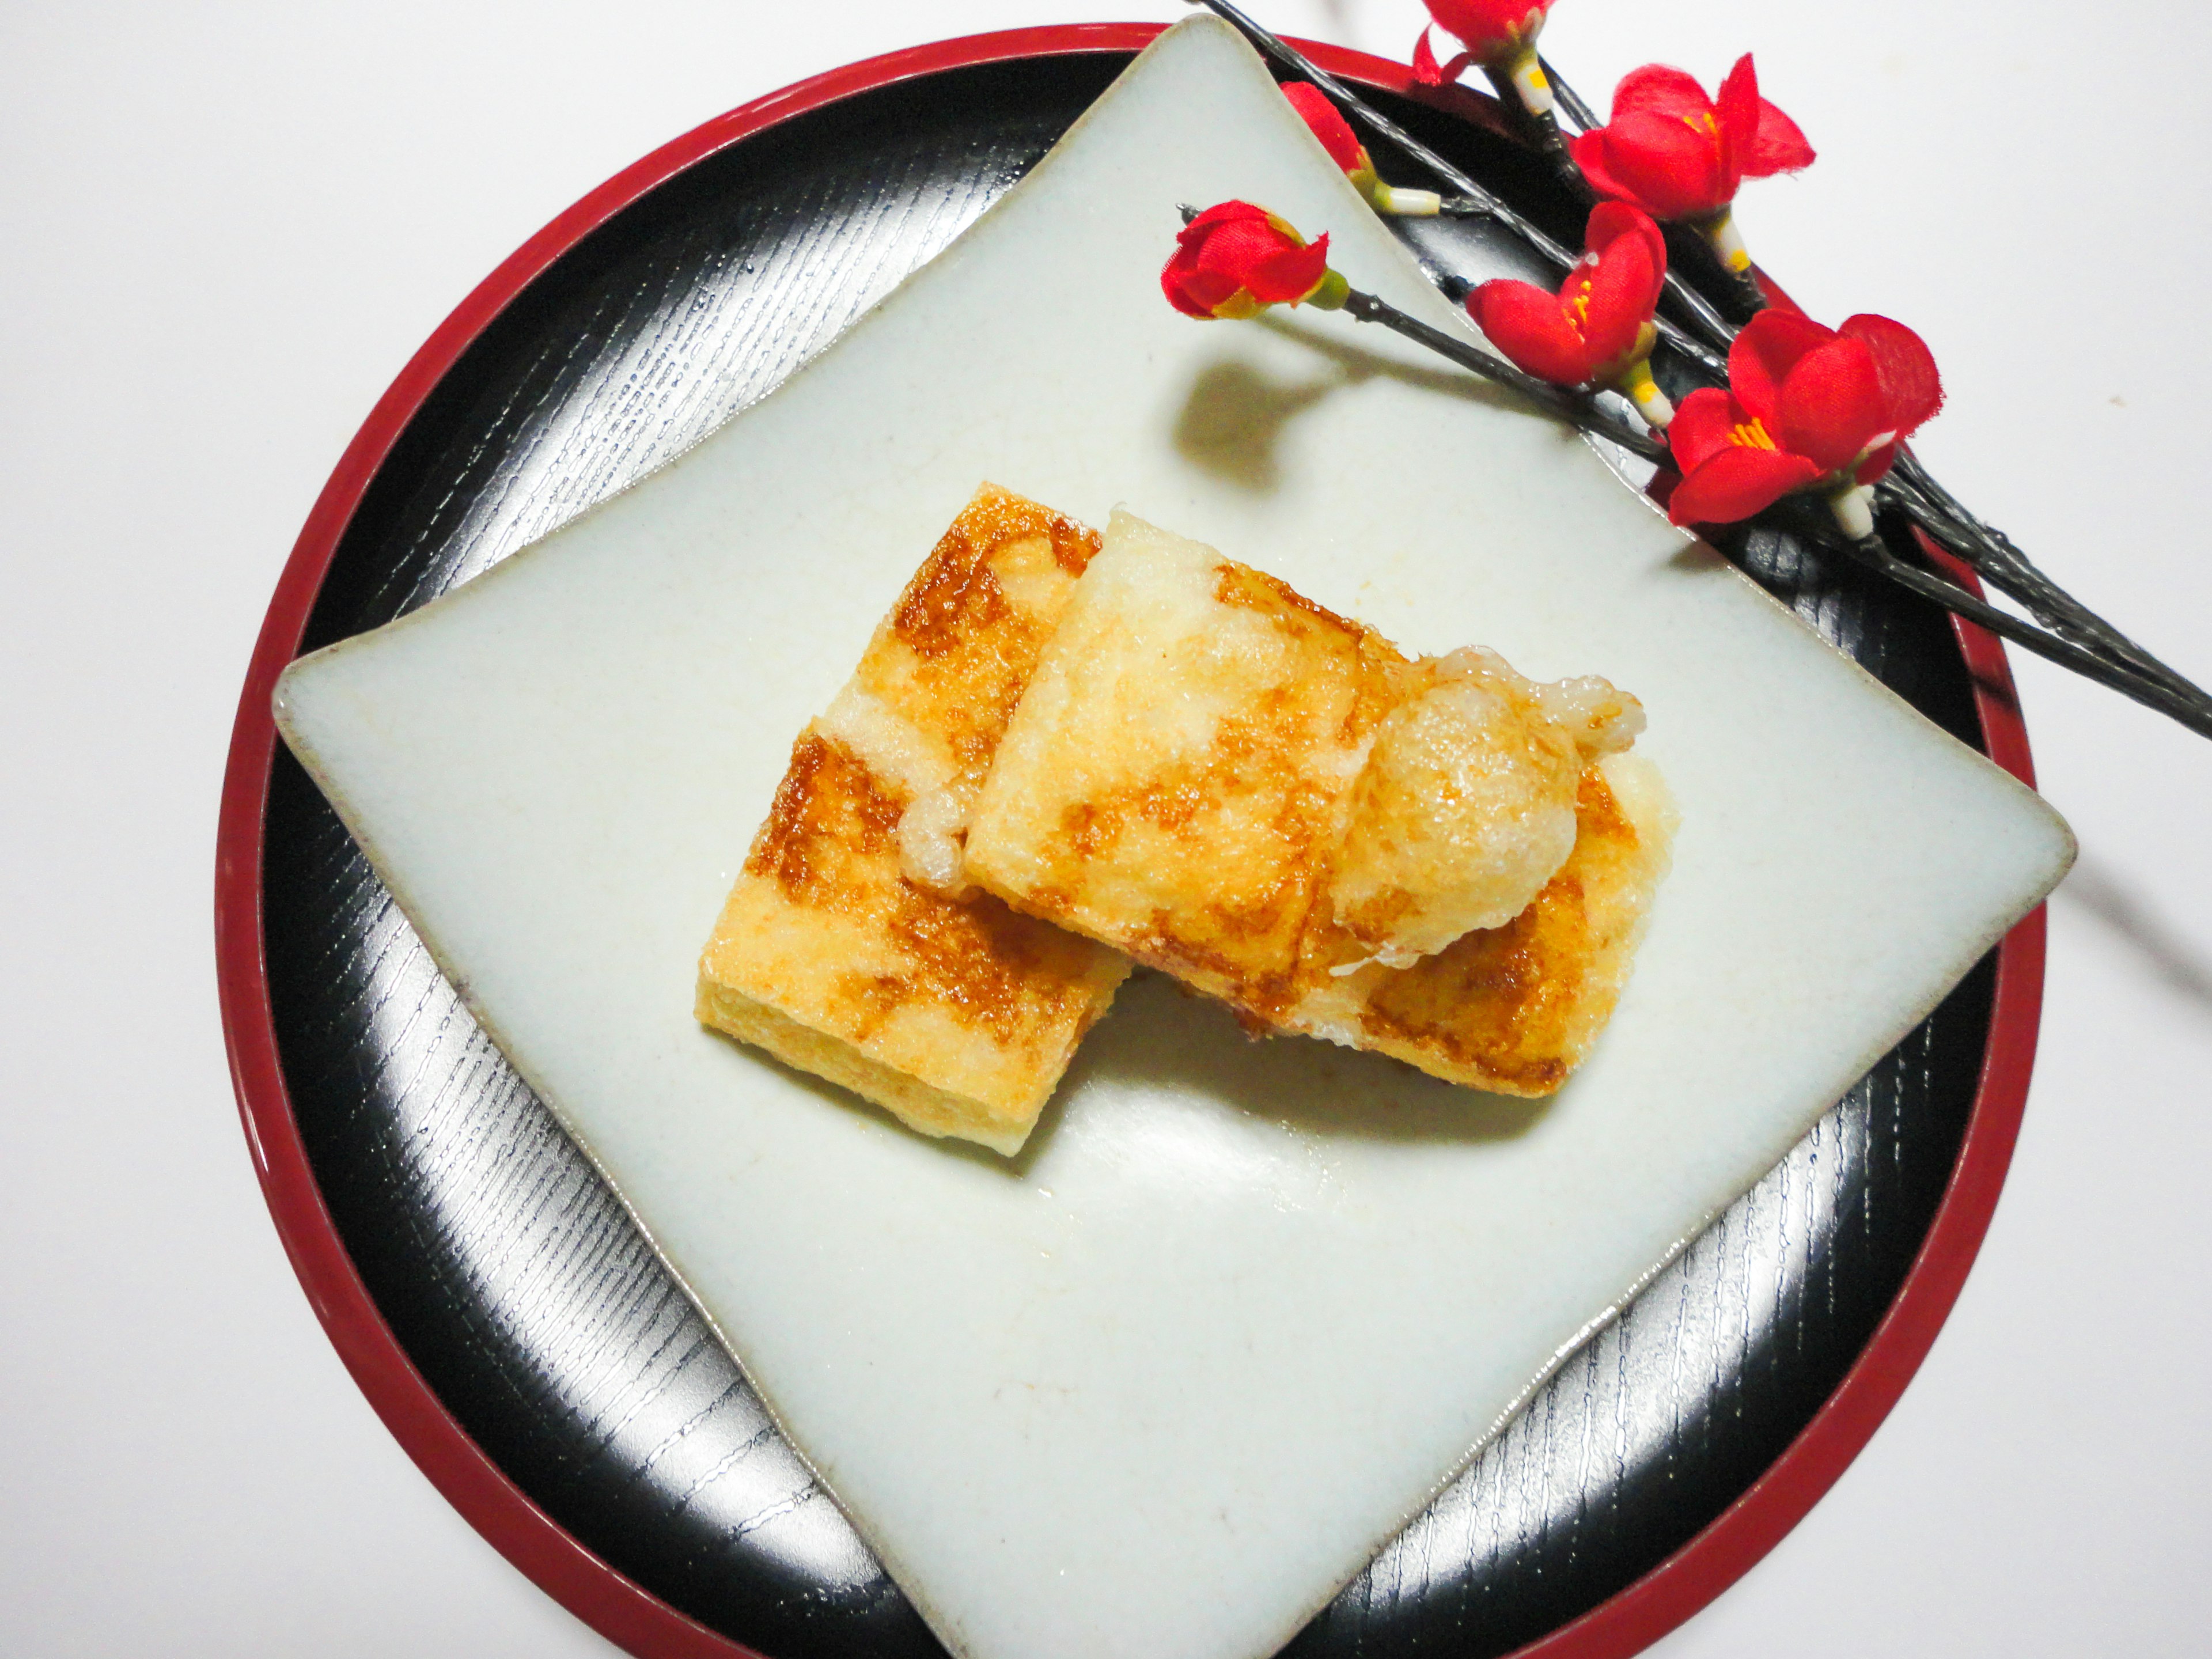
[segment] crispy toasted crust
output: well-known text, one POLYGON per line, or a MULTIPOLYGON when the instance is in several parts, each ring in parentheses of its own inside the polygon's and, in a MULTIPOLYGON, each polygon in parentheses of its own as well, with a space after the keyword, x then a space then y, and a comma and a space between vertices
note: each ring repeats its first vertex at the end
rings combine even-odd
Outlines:
POLYGON ((1022 1146, 1084 1032, 1104 1012, 1129 964, 1114 951, 1014 912, 990 896, 958 903, 902 878, 898 826, 917 795, 957 784, 987 766, 1042 647, 1097 541, 1095 533, 1025 500, 986 485, 953 523, 876 633, 856 672, 828 714, 800 735, 773 803, 701 959, 695 1013, 704 1023, 865 1095, 925 1134, 960 1136, 1009 1153, 1022 1146))
POLYGON ((1229 1002, 1253 1029, 1297 1030, 1391 1054, 1449 1079, 1518 1095, 1550 1094, 1586 1054, 1617 1000, 1667 855, 1672 811, 1649 763, 1596 763, 1580 775, 1573 852, 1528 908, 1504 927, 1471 933, 1407 968, 1390 969, 1336 921, 1328 892, 1331 863, 1376 726, 1430 681, 1386 639, 1205 548, 1117 514, 1103 555, 1080 585, 999 749, 968 833, 969 875, 1020 910, 1097 939, 1229 1002), (1614 775, 1635 783, 1624 805, 1614 775))

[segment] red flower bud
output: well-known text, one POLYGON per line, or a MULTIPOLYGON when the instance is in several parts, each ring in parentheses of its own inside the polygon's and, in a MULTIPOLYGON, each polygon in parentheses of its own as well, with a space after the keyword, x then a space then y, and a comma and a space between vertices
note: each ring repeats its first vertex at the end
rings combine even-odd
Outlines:
POLYGON ((1327 267, 1328 235, 1310 245, 1290 224, 1250 204, 1234 200, 1217 204, 1197 216, 1178 234, 1176 250, 1162 272, 1162 289, 1176 309, 1196 319, 1246 318, 1271 305, 1310 302, 1331 309, 1342 305, 1346 288, 1342 278, 1327 267))
POLYGON ((1666 270, 1666 245, 1657 226, 1641 210, 1610 201, 1594 209, 1587 226, 1584 258, 1571 270, 1557 295, 1527 283, 1501 279, 1480 284, 1468 298, 1468 308, 1482 331, 1507 359, 1530 374, 1561 386, 1611 385, 1649 356, 1656 336, 1654 318, 1666 270))
POLYGON ((1669 503, 1669 517, 1677 524, 1733 522, 1759 512, 1785 494, 1818 484, 1834 490, 1875 482, 1890 468, 1899 445, 1939 410, 1943 395, 1933 356, 1913 331, 1879 315, 1856 315, 1833 331, 1796 313, 1771 309, 1760 313, 1739 334, 1729 353, 1729 390, 1701 389, 1683 400, 1667 434, 1682 479, 1669 503))
POLYGON ((1344 117, 1318 87, 1305 82, 1285 82, 1281 88, 1291 106, 1352 184, 1378 213, 1396 216, 1432 216, 1440 210, 1441 199, 1434 191, 1394 187, 1381 181, 1370 155, 1344 117))
POLYGON ((1350 125, 1318 87, 1305 82, 1291 82, 1282 85, 1283 94, 1341 170, 1353 177, 1373 171, 1371 161, 1350 125))
POLYGON ((1488 66, 1505 64, 1527 52, 1533 54, 1533 45, 1542 27, 1553 0, 1425 0, 1433 24, 1460 40, 1464 50, 1447 64, 1439 66, 1429 42, 1429 30, 1425 27, 1414 51, 1413 65, 1417 82, 1431 86, 1455 79, 1469 64, 1488 66))
POLYGON ((1752 56, 1746 53, 1722 84, 1717 101, 1708 97, 1692 77, 1678 70, 1652 64, 1629 73, 1615 89, 1610 123, 1573 139, 1571 154, 1590 185, 1600 193, 1640 207, 1658 220, 1709 219, 1729 206, 1742 179, 1800 169, 1816 159, 1795 122, 1759 95, 1752 56))

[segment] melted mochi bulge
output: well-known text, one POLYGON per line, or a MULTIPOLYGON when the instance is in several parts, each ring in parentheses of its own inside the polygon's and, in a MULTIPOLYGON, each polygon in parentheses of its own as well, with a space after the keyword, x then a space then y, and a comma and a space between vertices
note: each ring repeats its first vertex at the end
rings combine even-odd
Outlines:
POLYGON ((980 778, 963 774, 951 781, 918 796, 902 815, 896 831, 902 878, 915 885, 957 902, 970 902, 982 891, 965 874, 965 836, 981 787, 980 778))
POLYGON ((1368 958, 1333 969, 1340 975, 1375 961, 1401 969, 1474 930, 1501 927, 1522 912, 1565 864, 1577 841, 1577 786, 1584 766, 1629 747, 1645 724, 1641 703, 1598 676, 1538 684, 1518 674, 1496 653, 1471 646, 1410 666, 1403 700, 1377 724, 1371 749, 1354 784, 1345 834, 1332 869, 1328 890, 1338 923, 1373 953, 1368 958))

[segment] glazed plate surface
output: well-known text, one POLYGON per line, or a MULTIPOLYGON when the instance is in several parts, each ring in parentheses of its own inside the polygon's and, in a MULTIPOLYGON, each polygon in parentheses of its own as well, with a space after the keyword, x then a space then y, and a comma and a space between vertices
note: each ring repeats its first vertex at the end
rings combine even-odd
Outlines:
MULTIPOLYGON (((1156 285, 1179 204, 1247 196, 1318 232, 1352 279, 1443 327, 1463 326, 1291 116, 1255 59, 1220 25, 1198 19, 1166 36, 992 212, 781 388, 690 448, 745 386, 712 315, 669 301, 653 339, 705 366, 650 427, 465 545, 481 567, 632 480, 643 479, 441 600, 302 661, 281 688, 283 728, 471 1013, 603 1172, 742 1362, 746 1378, 939 1638, 962 1655, 1261 1655, 1286 1642, 1444 1488, 1535 1384, 1802 1139, 2058 878, 2071 843, 2040 800, 1895 697, 1711 553, 1669 529, 1581 440, 1341 316, 1200 326, 1170 312, 1156 285), (1538 677, 1601 671, 1639 694, 1685 822, 1634 981, 1597 1055, 1551 1103, 1490 1099, 1310 1042, 1248 1044, 1218 1012, 1144 979, 1091 1038, 1028 1152, 1012 1163, 918 1139, 858 1103, 699 1030, 690 1018, 692 964, 798 731, 844 678, 879 613, 976 483, 988 478, 1098 525, 1117 502, 1269 571, 1418 651, 1486 642, 1538 677)), ((919 1650, 927 1639, 896 1610, 846 1616, 834 1589, 881 1581, 732 1374, 671 1417, 665 1395, 721 1374, 641 1389, 635 1359, 598 1348, 594 1435, 653 1483, 680 1465, 672 1510, 728 1505, 727 1535, 778 1544, 753 1571, 829 1586, 820 1618, 770 1622, 776 1652, 919 1650)), ((483 1273, 568 1342, 639 1311, 548 1267, 544 1207, 592 1204, 580 1169, 524 1201, 488 1168, 477 1195, 511 1224, 483 1273)), ((496 1066, 473 1028, 397 1003, 383 1064, 496 1066)), ((697 1342, 618 1212, 592 1221, 666 1343, 697 1342)), ((879 273, 919 264, 962 216, 886 217, 879 273)), ((482 1090, 453 1085, 393 1132, 434 1135, 485 1108, 482 1090)), ((1741 1329, 1765 1316, 1746 1255, 1741 1329)), ((390 917, 380 951, 413 949, 390 917)), ((497 1114, 536 1109, 517 1084, 497 1114)))

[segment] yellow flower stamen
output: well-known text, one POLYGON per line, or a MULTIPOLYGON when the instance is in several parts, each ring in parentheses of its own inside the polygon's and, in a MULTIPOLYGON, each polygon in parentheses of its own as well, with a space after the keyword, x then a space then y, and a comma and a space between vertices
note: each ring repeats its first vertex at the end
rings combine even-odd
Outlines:
POLYGON ((1748 422, 1732 427, 1729 434, 1729 444, 1739 447, 1774 451, 1779 447, 1765 428, 1759 417, 1753 416, 1748 422))

